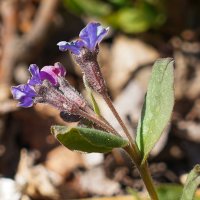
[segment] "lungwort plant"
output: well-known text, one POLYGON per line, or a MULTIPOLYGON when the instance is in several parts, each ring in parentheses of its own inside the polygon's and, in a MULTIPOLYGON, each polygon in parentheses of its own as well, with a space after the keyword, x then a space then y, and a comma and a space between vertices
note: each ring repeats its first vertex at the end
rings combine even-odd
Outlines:
MULTIPOLYGON (((65 78, 66 72, 64 67, 59 62, 51 66, 44 66, 40 71, 38 66, 34 64, 30 65, 29 70, 31 76, 27 83, 17 86, 13 86, 11 89, 14 99, 18 100, 21 107, 30 107, 38 103, 46 103, 58 109, 63 120, 73 122, 77 122, 86 119, 94 124, 96 128, 91 128, 86 125, 85 126, 69 127, 56 125, 51 127, 51 132, 61 144, 73 151, 74 150, 87 153, 96 152, 104 153, 112 151, 115 148, 121 148, 128 154, 137 168, 145 185, 151 199, 158 200, 158 196, 151 176, 149 172, 147 160, 152 149, 160 137, 163 131, 169 122, 171 117, 174 104, 174 62, 172 58, 158 59, 153 66, 151 78, 149 84, 145 98, 143 107, 140 119, 138 123, 136 138, 134 138, 127 128, 114 106, 108 94, 106 84, 101 72, 97 58, 99 51, 99 44, 110 29, 102 27, 100 23, 92 22, 87 25, 79 34, 79 39, 70 42, 62 41, 57 44, 60 51, 69 51, 75 61, 80 67, 83 73, 83 81, 91 99, 90 103, 74 88, 70 84, 65 78), (97 92, 104 100, 122 128, 124 134, 115 129, 101 114, 100 109, 92 93, 97 92), (126 137, 121 136, 126 135, 126 137)), ((199 166, 196 166, 190 175, 182 195, 181 200, 187 200, 192 199, 195 191, 199 183, 199 166)))

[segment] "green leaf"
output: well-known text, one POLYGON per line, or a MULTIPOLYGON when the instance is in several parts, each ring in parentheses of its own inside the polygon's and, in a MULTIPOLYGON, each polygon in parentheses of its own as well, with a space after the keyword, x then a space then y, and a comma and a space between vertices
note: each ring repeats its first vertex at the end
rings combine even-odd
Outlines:
POLYGON ((111 7, 107 3, 97 0, 64 0, 65 5, 72 11, 80 15, 81 14, 86 14, 86 15, 99 17, 107 15, 111 12, 111 7))
POLYGON ((153 67, 152 74, 149 84, 143 107, 141 116, 138 124, 137 131, 136 142, 141 153, 143 157, 143 162, 146 160, 148 155, 156 143, 159 139, 163 131, 170 119, 172 113, 174 102, 174 91, 173 87, 174 81, 174 76, 173 71, 174 73, 173 63, 174 63, 172 58, 166 58, 164 59, 160 59, 156 61, 153 67))
POLYGON ((83 82, 88 93, 91 101, 92 103, 93 109, 95 113, 99 116, 101 116, 100 108, 99 107, 96 100, 95 99, 92 91, 88 84, 87 80, 86 79, 84 74, 83 76, 83 82))
POLYGON ((156 189, 158 194, 159 199, 162 200, 180 200, 181 193, 183 188, 181 185, 175 184, 163 184, 159 185, 156 189))
MULTIPOLYGON (((159 184, 156 188, 156 189, 158 196, 159 200, 180 200, 183 189, 183 186, 178 184, 175 184, 171 183, 173 184, 159 184)), ((136 192, 131 188, 128 188, 128 193, 132 194, 135 199, 140 200, 145 199, 139 196, 140 194, 136 192)), ((194 200, 200 200, 200 197, 196 195, 194 198, 194 200)), ((187 193, 190 194, 192 193, 187 193)))
POLYGON ((123 7, 128 6, 132 6, 133 4, 132 0, 108 0, 108 3, 109 1, 112 5, 113 6, 123 7))
POLYGON ((146 31, 150 28, 153 27, 157 27, 164 23, 165 21, 165 17, 164 13, 159 12, 156 7, 151 5, 151 4, 143 2, 138 5, 133 7, 129 6, 130 7, 124 7, 115 12, 110 14, 111 15, 107 17, 103 20, 117 28, 122 30, 127 33, 138 33, 146 31))
POLYGON ((129 194, 134 197, 134 200, 142 200, 139 195, 139 193, 134 189, 129 187, 126 189, 129 194))
POLYGON ((155 28, 159 27, 165 23, 167 16, 165 9, 165 5, 163 1, 153 0, 146 0, 133 2, 132 0, 109 0, 105 1, 101 0, 63 0, 64 4, 68 10, 80 16, 85 15, 85 16, 94 17, 102 22, 108 25, 121 30, 127 33, 138 33, 146 31, 151 28, 155 28))
POLYGON ((189 191, 186 193, 191 197, 188 199, 181 199, 181 195, 183 191, 183 187, 182 185, 174 184, 162 184, 157 187, 156 188, 158 195, 159 199, 162 200, 192 200, 192 199, 195 200, 200 200, 200 198, 199 194, 198 194, 192 198, 191 194, 193 194, 189 191))
POLYGON ((106 132, 94 129, 77 127, 73 128, 68 128, 65 126, 52 126, 51 129, 52 134, 56 137, 59 142, 69 149, 78 151, 90 153, 93 152, 97 152, 101 153, 110 152, 113 148, 117 148, 124 147, 128 145, 128 141, 120 137, 110 134, 106 132))
POLYGON ((200 186, 200 166, 198 163, 198 166, 197 164, 189 174, 186 181, 185 185, 183 189, 183 194, 182 192, 181 200, 193 200, 194 198, 195 192, 198 186, 199 184, 200 186))

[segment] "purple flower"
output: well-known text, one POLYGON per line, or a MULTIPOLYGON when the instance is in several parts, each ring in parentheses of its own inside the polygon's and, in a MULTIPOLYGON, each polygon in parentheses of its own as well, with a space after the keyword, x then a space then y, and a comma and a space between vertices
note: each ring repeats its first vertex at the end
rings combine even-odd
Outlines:
POLYGON ((35 64, 31 64, 29 68, 29 71, 31 75, 31 77, 28 81, 27 84, 17 85, 19 86, 13 86, 11 89, 12 94, 14 99, 18 100, 19 102, 19 106, 24 107, 31 107, 34 103, 34 99, 37 95, 36 91, 35 90, 35 86, 39 86, 42 85, 44 80, 48 80, 52 86, 57 86, 58 84, 58 77, 61 76, 61 77, 65 76, 66 72, 63 66, 59 63, 55 63, 54 66, 46 66, 39 70, 38 66, 35 64))
POLYGON ((62 41, 56 44, 59 46, 59 50, 61 51, 65 51, 69 50, 75 54, 79 55, 77 54, 79 54, 81 49, 84 45, 83 41, 82 40, 79 40, 70 42, 62 41))
POLYGON ((40 76, 41 80, 45 80, 45 79, 50 81, 53 85, 57 85, 58 83, 58 77, 64 77, 66 74, 66 72, 64 68, 61 63, 55 63, 54 66, 47 66, 43 67, 40 71, 40 76))
POLYGON ((43 79, 44 80, 48 80, 54 86, 58 84, 58 76, 65 76, 66 72, 63 66, 59 63, 55 63, 54 66, 44 66, 40 71, 38 67, 38 66, 34 64, 30 65, 29 70, 32 76, 29 80, 28 83, 29 85, 34 86, 37 84, 42 84, 43 79))
POLYGON ((64 51, 70 50, 73 53, 77 55, 79 54, 83 46, 91 51, 95 51, 97 44, 99 44, 106 35, 109 29, 110 28, 106 28, 102 27, 100 23, 92 22, 91 22, 83 29, 81 31, 79 35, 80 39, 76 40, 77 41, 70 42, 62 41, 57 44, 59 46, 59 50, 64 51))
POLYGON ((36 93, 32 87, 28 84, 21 84, 23 85, 13 86, 11 89, 12 94, 14 99, 18 100, 19 102, 19 104, 18 105, 22 107, 31 107, 33 104, 33 100, 36 95, 36 93))
POLYGON ((28 84, 33 86, 37 84, 42 84, 42 81, 40 75, 39 67, 35 64, 31 64, 29 67, 29 69, 28 69, 32 77, 28 80, 28 84))
POLYGON ((84 43, 84 46, 90 50, 90 51, 94 51, 97 44, 99 44, 106 35, 109 29, 110 28, 103 28, 100 23, 98 23, 92 22, 94 23, 90 23, 83 29, 82 29, 79 35, 79 36, 84 43))

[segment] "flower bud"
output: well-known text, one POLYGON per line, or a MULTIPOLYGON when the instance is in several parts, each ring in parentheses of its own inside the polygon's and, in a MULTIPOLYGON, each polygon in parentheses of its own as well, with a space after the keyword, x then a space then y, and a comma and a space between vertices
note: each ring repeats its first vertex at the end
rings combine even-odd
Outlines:
POLYGON ((77 122, 81 120, 81 117, 78 115, 76 115, 70 114, 64 111, 61 111, 60 114, 60 116, 64 121, 69 122, 77 122))

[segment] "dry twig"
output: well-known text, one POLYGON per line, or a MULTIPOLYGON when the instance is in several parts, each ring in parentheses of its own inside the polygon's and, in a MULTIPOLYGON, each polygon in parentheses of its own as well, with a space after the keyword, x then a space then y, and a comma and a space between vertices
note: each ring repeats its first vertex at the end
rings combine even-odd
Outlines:
POLYGON ((49 29, 52 23, 52 20, 56 12, 57 7, 59 3, 59 0, 42 0, 36 13, 31 28, 28 32, 23 34, 19 34, 19 7, 22 0, 5 0, 0 3, 1 11, 1 17, 3 25, 2 24, 3 29, 1 33, 1 43, 2 52, 0 60, 0 85, 5 85, 9 86, 12 80, 13 76, 12 72, 15 66, 21 62, 30 62, 36 54, 40 50, 45 39, 48 34, 49 29))

